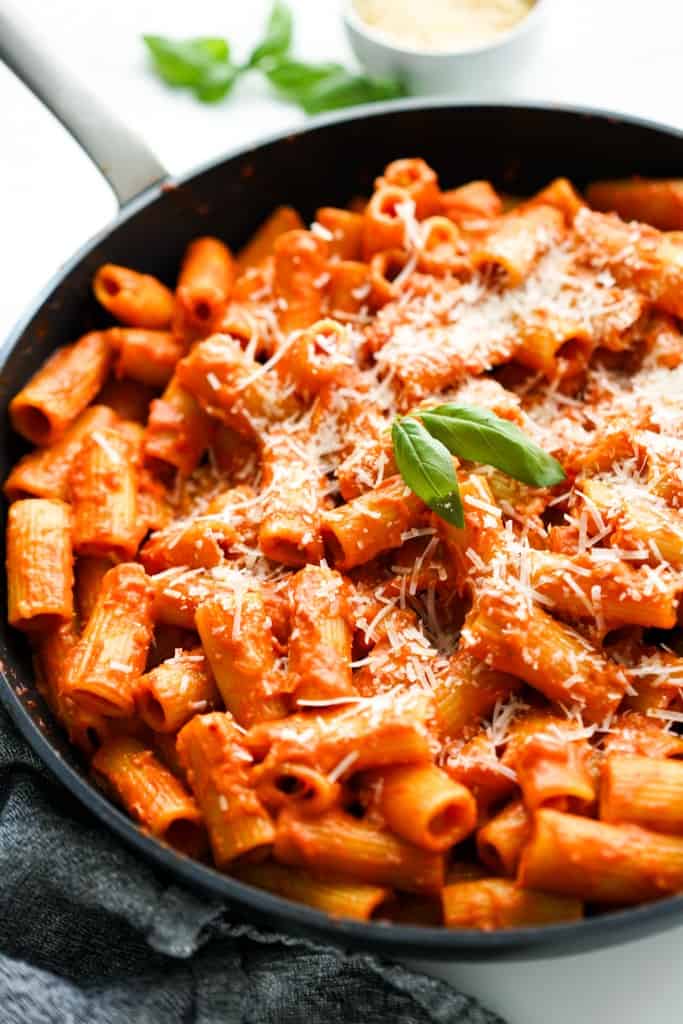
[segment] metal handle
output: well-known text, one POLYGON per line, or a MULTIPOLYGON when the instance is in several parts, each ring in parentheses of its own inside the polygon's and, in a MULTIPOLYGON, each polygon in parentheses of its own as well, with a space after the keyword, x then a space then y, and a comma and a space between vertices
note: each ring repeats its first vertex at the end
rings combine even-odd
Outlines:
POLYGON ((62 123, 84 149, 113 189, 120 206, 148 187, 167 177, 168 173, 159 160, 144 143, 85 86, 74 77, 69 69, 52 54, 46 42, 41 41, 35 28, 27 23, 24 17, 10 0, 2 0, 0 11, 0 56, 24 83, 62 123))

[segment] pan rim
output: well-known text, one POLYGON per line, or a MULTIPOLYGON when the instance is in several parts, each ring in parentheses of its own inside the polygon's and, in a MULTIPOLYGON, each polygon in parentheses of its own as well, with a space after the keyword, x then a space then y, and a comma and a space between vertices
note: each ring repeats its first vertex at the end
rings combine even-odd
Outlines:
MULTIPOLYGON (((268 893, 184 856, 149 835, 107 799, 64 758, 41 731, 18 696, 6 673, 1 671, 0 701, 32 750, 74 797, 101 822, 149 861, 195 890, 223 899, 270 922, 268 926, 292 934, 292 930, 338 946, 352 947, 376 953, 438 961, 453 959, 485 960, 495 958, 537 959, 549 956, 568 955, 601 946, 615 946, 655 931, 662 932, 683 922, 683 893, 655 902, 610 912, 571 923, 484 933, 462 930, 337 919, 315 909, 268 893)), ((55 289, 115 229, 157 200, 166 189, 182 187, 231 159, 248 156, 263 147, 339 124, 411 111, 440 109, 525 112, 530 111, 614 121, 663 133, 676 140, 683 139, 683 131, 671 125, 619 111, 572 104, 554 104, 514 99, 498 102, 456 101, 449 97, 413 98, 361 106, 313 118, 304 123, 229 149, 176 178, 170 176, 146 189, 122 207, 117 216, 92 235, 45 283, 0 345, 0 373, 25 331, 55 289)))

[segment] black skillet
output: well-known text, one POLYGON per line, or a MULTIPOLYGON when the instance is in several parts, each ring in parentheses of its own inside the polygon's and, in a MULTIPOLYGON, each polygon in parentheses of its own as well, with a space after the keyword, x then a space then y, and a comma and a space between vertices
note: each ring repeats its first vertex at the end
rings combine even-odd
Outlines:
MULTIPOLYGON (((153 273, 172 286, 186 242, 209 231, 238 248, 273 207, 284 202, 296 206, 307 219, 319 205, 342 204, 354 195, 367 193, 375 176, 392 158, 420 155, 437 170, 444 187, 484 177, 510 193, 527 194, 563 174, 580 186, 592 179, 630 175, 683 176, 683 133, 664 126, 600 111, 552 106, 459 104, 449 100, 406 101, 365 108, 314 120, 301 129, 229 154, 173 182, 151 153, 121 125, 42 55, 24 30, 0 12, 0 54, 84 145, 111 184, 122 206, 114 222, 83 246, 38 295, 0 350, 0 478, 4 478, 25 447, 9 428, 6 404, 53 349, 108 321, 90 294, 93 271, 104 262, 120 263, 153 273)), ((3 608, 0 620, 0 700, 34 751, 87 809, 166 875, 229 904, 252 922, 346 947, 427 960, 549 957, 614 944, 683 923, 683 896, 562 925, 486 933, 338 920, 246 885, 182 856, 148 836, 98 792, 35 688, 28 647, 18 633, 7 627, 3 608)), ((230 130, 230 114, 226 109, 226 137, 230 130)))

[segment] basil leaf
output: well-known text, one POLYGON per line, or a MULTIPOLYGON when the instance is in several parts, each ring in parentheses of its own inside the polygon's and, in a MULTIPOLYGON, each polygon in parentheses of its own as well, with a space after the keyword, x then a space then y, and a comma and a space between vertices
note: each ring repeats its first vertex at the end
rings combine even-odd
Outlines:
POLYGON ((214 37, 201 37, 185 40, 179 40, 153 35, 144 35, 143 39, 153 60, 155 70, 166 83, 173 86, 188 86, 193 87, 199 85, 208 68, 217 63, 227 63, 229 59, 229 46, 225 39, 214 37))
POLYGON ((297 101, 304 97, 321 81, 327 79, 332 75, 344 70, 342 66, 336 63, 311 64, 288 58, 282 58, 265 71, 266 76, 274 87, 284 94, 297 101))
POLYGON ((203 37, 181 40, 152 35, 143 36, 158 75, 170 86, 190 88, 202 102, 215 102, 229 94, 239 74, 255 68, 262 72, 283 97, 300 105, 308 114, 403 96, 405 90, 398 81, 386 78, 374 78, 352 73, 336 62, 310 63, 290 59, 287 55, 291 45, 293 24, 291 11, 283 0, 275 0, 267 25, 264 38, 253 50, 246 65, 236 66, 230 60, 230 49, 226 40, 218 37, 203 37))
POLYGON ((404 95, 404 89, 397 80, 385 78, 374 78, 349 72, 342 68, 321 79, 307 94, 295 97, 307 114, 312 114, 340 108, 394 98, 404 95))
POLYGON ((293 24, 291 11, 282 0, 275 0, 266 28, 266 33, 261 43, 256 46, 249 57, 248 66, 253 67, 267 66, 272 59, 284 56, 288 51, 291 45, 293 24))
POLYGON ((216 102, 224 98, 231 90, 241 70, 235 65, 228 63, 213 64, 205 69, 200 80, 193 88, 195 95, 202 101, 208 103, 216 102))
POLYGON ((560 463, 532 441, 516 426, 487 410, 473 406, 446 404, 417 414, 429 433, 443 443, 450 452, 464 459, 494 466, 508 475, 533 487, 550 487, 565 479, 565 473, 560 463))
POLYGON ((395 420, 392 427, 392 438, 395 460, 405 484, 438 515, 446 521, 460 528, 464 527, 464 515, 452 458, 445 446, 429 434, 425 428, 415 419, 406 418, 395 420))

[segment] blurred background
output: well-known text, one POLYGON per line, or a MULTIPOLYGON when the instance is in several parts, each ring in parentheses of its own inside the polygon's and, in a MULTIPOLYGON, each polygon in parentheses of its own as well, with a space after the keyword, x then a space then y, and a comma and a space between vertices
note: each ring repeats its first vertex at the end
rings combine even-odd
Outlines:
MULTIPOLYGON (((243 59, 261 34, 271 0, 88 0, 22 0, 22 13, 34 27, 35 34, 137 132, 143 136, 172 174, 180 175, 201 163, 265 135, 303 123, 307 117, 295 106, 278 100, 261 77, 252 75, 238 82, 232 95, 218 105, 199 104, 189 92, 168 89, 152 72, 140 36, 145 33, 182 37, 216 34, 230 39, 235 59, 243 59)), ((569 103, 608 108, 683 127, 680 67, 683 54, 683 4, 678 0, 546 0, 544 17, 519 68, 508 66, 504 52, 494 70, 467 80, 453 96, 465 100, 525 99, 550 104, 569 103)), ((0 336, 4 335, 59 265, 117 212, 110 189, 67 133, 0 63, 0 222, 2 229, 0 336)), ((564 1024, 613 1020, 625 1024, 672 1024, 679 1019, 683 993, 677 950, 683 940, 683 927, 662 936, 605 952, 534 964, 479 965, 453 964, 437 970, 515 1024, 564 1024)), ((289 0, 295 19, 295 53, 305 60, 354 62, 341 21, 341 0, 289 0)))

